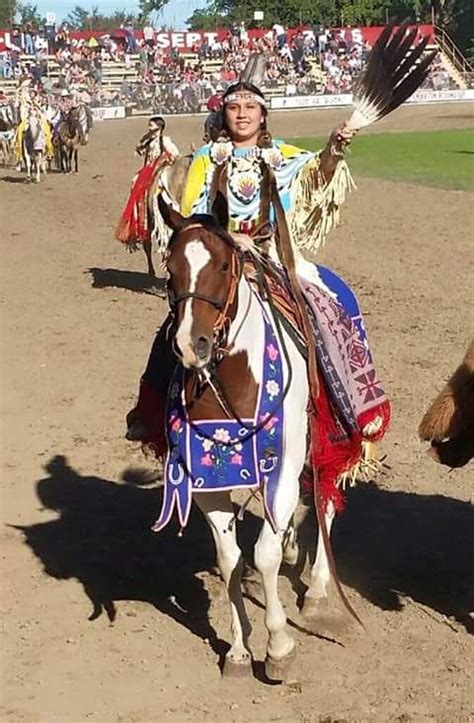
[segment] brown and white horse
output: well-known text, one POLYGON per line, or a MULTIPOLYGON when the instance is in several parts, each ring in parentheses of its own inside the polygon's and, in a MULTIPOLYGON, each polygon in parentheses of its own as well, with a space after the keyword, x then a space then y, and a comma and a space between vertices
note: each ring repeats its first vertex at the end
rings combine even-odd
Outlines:
MULTIPOLYGON (((227 408, 232 410, 236 419, 253 418, 258 390, 263 378, 263 358, 265 347, 264 312, 271 315, 269 304, 258 299, 243 271, 242 253, 228 233, 224 231, 226 220, 212 221, 211 217, 196 216, 186 219, 161 203, 162 215, 173 230, 166 258, 170 304, 174 314, 174 348, 187 374, 185 397, 191 400, 196 377, 206 378, 206 371, 212 367, 218 345, 223 344, 218 332, 226 328, 225 353, 218 366, 219 388, 224 389, 227 408)), ((268 633, 266 672, 271 679, 284 679, 289 664, 295 655, 295 642, 288 632, 286 616, 278 591, 278 575, 300 491, 299 480, 306 460, 308 423, 307 412, 309 394, 306 363, 291 337, 281 327, 282 363, 285 394, 279 399, 283 422, 283 451, 272 521, 265 507, 265 518, 254 552, 255 564, 261 576, 265 600, 265 623, 268 633)), ((247 675, 251 669, 251 654, 249 646, 250 625, 246 613, 241 590, 242 556, 237 542, 230 491, 193 491, 193 497, 209 523, 217 550, 218 564, 227 589, 230 604, 232 643, 225 660, 224 675, 247 675)), ((307 597, 309 608, 314 612, 314 602, 326 599, 330 576, 329 549, 320 536, 307 597)), ((187 409, 190 420, 228 420, 215 386, 209 381, 187 409)), ((333 516, 332 509, 320 520, 329 531, 333 516)))

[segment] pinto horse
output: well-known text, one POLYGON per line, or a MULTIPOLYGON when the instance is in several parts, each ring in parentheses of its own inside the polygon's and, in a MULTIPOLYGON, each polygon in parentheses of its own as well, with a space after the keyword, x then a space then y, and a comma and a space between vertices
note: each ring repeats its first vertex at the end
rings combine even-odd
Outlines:
MULTIPOLYGON (((255 564, 261 576, 265 602, 265 623, 268 633, 265 667, 268 678, 282 681, 296 652, 295 642, 288 632, 286 616, 278 591, 278 575, 281 562, 294 556, 295 544, 292 519, 299 498, 301 474, 306 461, 308 421, 307 412, 309 394, 306 363, 292 338, 278 322, 269 302, 261 299, 243 272, 243 253, 225 229, 227 224, 225 217, 195 216, 185 219, 177 212, 161 203, 163 217, 173 231, 166 256, 169 300, 174 319, 172 343, 182 375, 180 397, 190 424, 198 428, 207 420, 227 422, 231 419, 254 421, 244 428, 246 439, 280 422, 281 455, 271 503, 268 492, 260 487, 264 502, 264 522, 254 550, 255 564), (266 382, 266 390, 273 398, 273 411, 259 422, 255 412, 265 387, 265 353, 273 363, 280 354, 281 368, 280 384, 266 382), (268 333, 271 326, 277 343, 268 344, 268 333)), ((188 490, 208 521, 216 544, 218 565, 226 587, 230 604, 232 643, 224 662, 223 674, 227 676, 247 675, 251 672, 250 629, 241 591, 242 555, 236 539, 235 516, 231 500, 231 489, 241 486, 226 480, 215 489, 206 488, 205 478, 196 479, 196 470, 188 467, 188 490)), ((324 531, 319 537, 317 554, 305 603, 306 611, 314 612, 317 603, 326 600, 333 567, 328 537, 334 512, 330 506, 325 516, 321 509, 320 529, 324 524, 324 531)), ((167 495, 172 498, 185 474, 173 460, 172 435, 181 432, 180 423, 168 407, 167 430, 170 449, 165 469, 165 500, 160 518, 154 527, 155 531, 162 529, 171 516, 172 506, 165 513, 167 495), (173 470, 168 487, 166 468, 173 470)), ((231 463, 242 464, 241 443, 232 453, 231 463)), ((198 435, 205 450, 212 448, 218 435, 207 439, 198 435)), ((273 452, 266 449, 266 458, 258 463, 269 468, 273 452)), ((200 460, 202 464, 210 464, 210 456, 207 452, 200 460)), ((221 441, 226 442, 225 429, 219 429, 221 441)), ((183 526, 187 523, 179 513, 183 526)))

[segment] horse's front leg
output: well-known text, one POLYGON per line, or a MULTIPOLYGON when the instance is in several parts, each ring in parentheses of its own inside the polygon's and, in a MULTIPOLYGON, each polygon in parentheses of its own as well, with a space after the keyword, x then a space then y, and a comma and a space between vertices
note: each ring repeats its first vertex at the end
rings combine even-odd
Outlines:
POLYGON ((25 157, 25 161, 27 177, 27 181, 31 181, 32 163, 32 159, 29 155, 25 157))
POLYGON ((152 253, 152 242, 150 237, 143 240, 143 246, 147 261, 148 269, 148 275, 154 279, 156 278, 156 272, 153 264, 152 253))
POLYGON ((261 575, 265 601, 265 623, 268 633, 267 655, 265 663, 266 674, 271 679, 282 680, 286 677, 287 669, 294 658, 296 648, 294 639, 287 633, 287 621, 285 612, 278 593, 278 575, 283 555, 283 544, 284 536, 297 504, 299 486, 298 475, 288 469, 288 465, 284 464, 282 470, 275 508, 275 515, 278 528, 276 533, 266 518, 255 548, 255 564, 261 575))
POLYGON ((36 153, 35 157, 35 161, 36 183, 40 183, 41 179, 41 155, 36 153))
POLYGON ((78 151, 76 148, 74 151, 74 152, 75 173, 78 173, 78 151))
POLYGON ((246 676, 251 673, 251 654, 248 647, 248 639, 251 629, 244 605, 241 587, 241 580, 243 564, 241 551, 237 544, 235 525, 235 516, 229 492, 216 492, 214 493, 196 493, 194 498, 210 525, 216 546, 218 565, 226 586, 230 603, 232 643, 231 647, 226 654, 223 671, 223 676, 246 676))

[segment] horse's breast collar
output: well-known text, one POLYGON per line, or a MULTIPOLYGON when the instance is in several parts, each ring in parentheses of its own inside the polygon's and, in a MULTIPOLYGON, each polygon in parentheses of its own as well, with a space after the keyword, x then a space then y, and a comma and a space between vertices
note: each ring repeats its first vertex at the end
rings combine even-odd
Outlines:
POLYGON ((279 404, 284 386, 283 366, 280 346, 274 326, 262 306, 265 330, 264 344, 262 349, 263 371, 254 418, 241 421, 222 419, 189 421, 186 410, 184 371, 181 365, 177 366, 170 387, 166 422, 169 450, 165 466, 164 498, 159 518, 153 527, 154 532, 165 528, 176 508, 182 528, 186 525, 189 517, 193 492, 208 492, 241 488, 258 488, 262 491, 269 520, 275 528, 274 503, 278 487, 283 451, 283 403, 279 404), (255 434, 249 434, 249 428, 259 428, 255 434))

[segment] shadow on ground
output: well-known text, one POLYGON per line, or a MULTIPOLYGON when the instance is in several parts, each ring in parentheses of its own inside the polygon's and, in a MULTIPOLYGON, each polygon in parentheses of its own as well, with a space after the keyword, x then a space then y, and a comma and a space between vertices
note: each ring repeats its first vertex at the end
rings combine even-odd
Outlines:
POLYGON ((87 273, 92 276, 92 287, 97 289, 112 288, 119 288, 152 295, 164 296, 166 292, 166 278, 158 278, 152 279, 147 273, 135 272, 110 268, 104 269, 94 267, 88 269, 87 273))
MULTIPOLYGON (((138 600, 148 602, 201 638, 207 639, 221 659, 227 648, 226 643, 218 638, 209 621, 209 596, 201 578, 205 572, 211 581, 215 574, 215 557, 209 529, 199 511, 194 508, 183 537, 178 536, 179 529, 173 521, 158 535, 149 530, 161 507, 162 489, 148 486, 149 481, 119 483, 91 476, 82 476, 68 465, 66 458, 57 455, 45 466, 49 475, 37 483, 36 490, 42 506, 59 514, 56 520, 15 528, 22 532, 26 543, 42 563, 47 574, 58 579, 78 579, 91 603, 91 621, 105 612, 111 621, 116 617, 115 602, 122 600, 138 600)), ((334 533, 334 551, 342 582, 356 590, 375 605, 386 610, 400 610, 406 597, 457 621, 473 633, 473 621, 469 615, 474 589, 472 554, 474 547, 474 511, 469 503, 442 496, 427 496, 382 490, 372 485, 365 485, 350 492, 346 511, 336 523, 334 533)), ((247 511, 243 524, 239 526, 239 540, 246 560, 251 564, 252 552, 260 527, 260 519, 247 511)), ((298 531, 301 546, 312 551, 316 535, 313 511, 309 509, 298 531)))
POLYGON ((3 182, 13 184, 24 184, 28 183, 26 176, 5 176, 0 179, 3 182))
MULTIPOLYGON (((470 616, 474 606, 474 567, 472 560, 474 545, 474 509, 471 504, 447 496, 413 494, 404 492, 383 490, 372 484, 365 484, 349 491, 346 510, 336 521, 332 537, 334 553, 340 578, 345 585, 355 589, 373 604, 385 610, 400 610, 407 598, 460 623, 469 633, 474 633, 474 618, 470 616)), ((309 508, 299 528, 300 545, 311 555, 317 533, 313 512, 309 508)))

